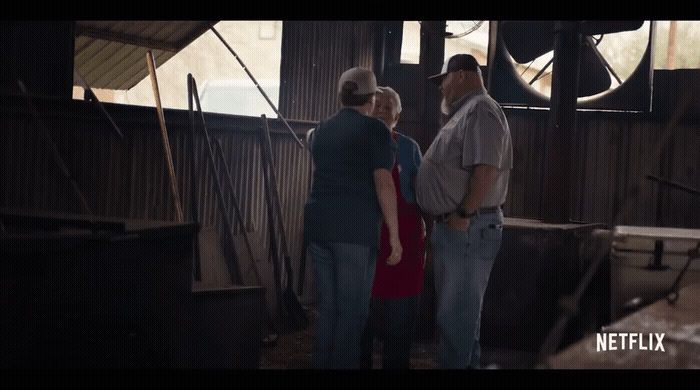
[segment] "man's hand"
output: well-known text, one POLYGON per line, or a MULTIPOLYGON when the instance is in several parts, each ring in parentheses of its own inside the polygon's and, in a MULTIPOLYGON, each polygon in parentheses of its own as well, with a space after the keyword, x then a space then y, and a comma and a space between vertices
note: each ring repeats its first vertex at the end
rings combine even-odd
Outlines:
POLYGON ((432 260, 432 244, 430 243, 430 239, 426 239, 425 244, 425 252, 423 257, 422 268, 425 269, 427 261, 430 255, 432 260))
POLYGON ((456 214, 452 214, 449 219, 448 218, 447 224, 451 229, 467 232, 470 224, 470 219, 468 218, 462 218, 460 217, 456 214))
POLYGON ((399 238, 395 237, 390 239, 391 253, 389 257, 387 258, 386 263, 391 266, 398 264, 401 260, 402 256, 402 247, 399 238))
POLYGON ((432 256, 432 248, 431 235, 433 227, 433 218, 425 212, 421 211, 421 223, 423 230, 423 236, 425 248, 425 252, 423 258, 422 266, 424 270, 428 260, 428 256, 432 256))

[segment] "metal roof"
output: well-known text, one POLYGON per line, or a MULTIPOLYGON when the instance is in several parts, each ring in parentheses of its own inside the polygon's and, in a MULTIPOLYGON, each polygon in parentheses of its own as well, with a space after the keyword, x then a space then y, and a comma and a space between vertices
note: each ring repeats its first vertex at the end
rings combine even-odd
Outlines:
MULTIPOLYGON (((85 79, 92 88, 128 90, 149 75, 146 63, 146 51, 151 50, 158 67, 209 29, 209 26, 214 25, 215 21, 77 21, 75 29, 75 50, 74 67, 85 79)), ((76 79, 73 85, 79 85, 76 79)))

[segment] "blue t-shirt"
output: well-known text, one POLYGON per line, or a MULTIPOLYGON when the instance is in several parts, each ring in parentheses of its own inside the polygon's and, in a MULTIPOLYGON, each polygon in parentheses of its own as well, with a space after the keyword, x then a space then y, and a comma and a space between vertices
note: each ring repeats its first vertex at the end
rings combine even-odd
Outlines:
POLYGON ((381 211, 376 192, 373 173, 377 169, 392 170, 396 146, 385 124, 379 120, 364 115, 353 109, 343 108, 333 116, 319 124, 313 135, 312 157, 315 166, 311 192, 305 208, 305 239, 309 241, 349 243, 377 247, 379 238, 381 211))
POLYGON ((418 144, 412 138, 397 132, 397 144, 398 148, 397 163, 399 164, 400 186, 397 190, 400 190, 404 200, 408 203, 416 203, 414 187, 415 185, 414 181, 422 160, 422 155, 418 144))

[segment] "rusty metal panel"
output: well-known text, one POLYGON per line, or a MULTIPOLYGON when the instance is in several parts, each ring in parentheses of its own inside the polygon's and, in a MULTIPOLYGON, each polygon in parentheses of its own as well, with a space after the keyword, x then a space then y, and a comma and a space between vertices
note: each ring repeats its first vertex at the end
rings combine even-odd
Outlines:
POLYGON ((372 69, 373 42, 375 30, 374 24, 369 22, 335 21, 285 21, 283 27, 280 99, 280 111, 285 117, 303 120, 319 121, 333 114, 339 107, 337 100, 337 81, 343 71, 353 66, 364 66, 372 69))
POLYGON ((145 52, 152 49, 157 66, 162 65, 179 51, 207 30, 209 25, 208 21, 77 21, 76 26, 75 53, 74 66, 92 88, 128 90, 149 75, 145 63, 145 52))
MULTIPOLYGON (((655 212, 656 208, 657 186, 643 177, 649 173, 661 175, 696 188, 700 186, 700 151, 700 128, 683 124, 675 128, 669 142, 663 146, 661 156, 656 156, 666 123, 655 119, 627 113, 613 113, 579 112, 578 127, 572 158, 576 160, 571 172, 574 181, 571 213, 572 219, 581 221, 611 223, 629 201, 633 211, 623 216, 619 223, 651 226, 656 225, 655 212)), ((514 151, 514 163, 505 210, 507 215, 516 217, 539 218, 539 203, 547 200, 541 198, 540 183, 541 179, 544 137, 547 129, 547 111, 506 109, 512 135, 514 151)), ((672 190, 666 190, 662 199, 664 214, 663 226, 695 227, 700 226, 700 201, 691 195, 672 190)))
MULTIPOLYGON (((69 110, 57 107, 42 115, 67 165, 95 214, 101 216, 173 221, 175 216, 154 108, 106 104, 125 136, 123 140, 114 137, 99 112, 87 102, 73 101, 69 110)), ((2 156, 0 206, 34 210, 46 210, 85 214, 66 179, 60 175, 37 128, 33 126, 31 117, 17 100, 12 114, 4 116, 1 143, 2 156)), ((246 230, 259 232, 266 248, 269 242, 262 176, 260 146, 260 118, 239 117, 226 115, 206 114, 211 136, 221 140, 246 230)), ((298 267, 303 241, 303 212, 310 180, 310 156, 308 150, 300 148, 278 120, 270 120, 275 168, 287 239, 294 269, 298 267)), ((165 110, 174 164, 187 221, 192 215, 190 189, 192 178, 190 168, 189 124, 186 110, 165 110)), ((196 175, 200 224, 215 227, 220 237, 225 237, 221 211, 214 187, 213 174, 205 153, 205 144, 198 129, 195 150, 198 171, 196 175)), ((316 123, 290 121, 300 136, 316 123)), ((232 197, 229 188, 224 186, 225 201, 233 217, 232 197)), ((224 168, 217 158, 217 168, 223 176, 224 168)), ((240 233, 239 225, 233 224, 234 235, 240 233)))
MULTIPOLYGON (((74 107, 65 112, 56 112, 59 107, 43 118, 94 212, 104 216, 171 220, 174 214, 153 108, 108 105, 127 137, 121 141, 109 133, 107 123, 89 103, 73 102, 74 107)), ((657 174, 696 187, 700 186, 699 129, 688 125, 677 126, 660 162, 651 158, 661 140, 662 122, 624 117, 599 118, 592 114, 581 115, 579 132, 576 139, 575 191, 572 208, 572 217, 579 220, 609 223, 626 200, 630 198, 635 211, 622 222, 630 224, 655 225, 657 185, 642 178, 647 173, 657 174)), ((2 110, 8 113, 3 120, 1 173, 2 179, 0 206, 82 213, 82 209, 65 178, 61 176, 50 156, 48 147, 20 100, 2 110)), ((260 119, 219 115, 219 124, 212 127, 212 134, 222 140, 237 194, 241 203, 247 229, 265 232, 265 216, 258 133, 260 119)), ((514 146, 514 163, 506 209, 508 216, 538 218, 539 188, 542 152, 541 148, 547 115, 508 110, 514 146)), ((309 159, 308 152, 297 147, 290 136, 284 134, 279 122, 271 120, 272 138, 281 201, 286 214, 284 218, 290 237, 300 230, 303 201, 307 195, 309 159)), ((186 111, 166 110, 166 116, 181 193, 187 216, 191 215, 189 196, 190 171, 185 136, 188 129, 186 111)), ((698 227, 698 200, 688 194, 667 189, 662 197, 665 226, 698 227)), ((217 224, 218 207, 200 139, 197 145, 200 174, 200 214, 205 224, 217 224)), ((294 127, 301 133, 315 124, 292 121, 294 127)), ((296 254, 300 249, 294 245, 290 250, 296 254)))
MULTIPOLYGON (((126 138, 120 140, 112 134, 108 123, 92 104, 81 101, 37 100, 42 117, 94 212, 100 216, 140 219, 174 220, 175 214, 169 187, 154 108, 105 104, 124 133, 126 138)), ((651 158, 660 141, 664 123, 639 116, 582 113, 576 140, 575 189, 571 217, 585 221, 613 223, 613 212, 629 200, 633 202, 632 213, 619 223, 634 225, 655 225, 657 186, 641 177, 648 173, 658 174, 700 188, 700 127, 688 124, 677 126, 660 162, 651 158)), ((3 96, 0 100, 0 187, 0 207, 84 213, 69 184, 60 174, 39 131, 21 98, 3 96)), ((211 135, 222 141, 225 157, 231 169, 234 188, 247 230, 259 232, 267 248, 269 241, 260 152, 260 118, 206 113, 211 135)), ((508 114, 514 145, 514 165, 506 207, 507 216, 538 218, 543 138, 547 123, 547 113, 508 109, 508 114)), ((298 270, 303 238, 303 212, 310 180, 310 156, 307 149, 300 149, 278 120, 270 120, 271 137, 284 223, 294 270, 298 270)), ((190 187, 190 147, 186 138, 189 131, 187 111, 166 109, 165 115, 186 219, 191 219, 190 187)), ((197 174, 199 210, 202 225, 214 227, 223 236, 221 215, 201 136, 197 136, 195 151, 199 169, 197 174)), ((676 190, 667 190, 663 200, 664 225, 691 228, 700 227, 700 201, 676 190)), ((289 121, 299 135, 315 126, 314 122, 289 121)), ((231 192, 225 188, 226 203, 232 202, 231 192)), ((310 278, 311 262, 307 260, 307 282, 310 278)), ((302 300, 313 294, 309 287, 302 300)), ((234 233, 241 232, 234 222, 234 233)))
POLYGON ((508 118, 513 147, 513 168, 510 179, 509 191, 503 211, 510 216, 519 216, 538 217, 540 208, 542 177, 541 173, 542 169, 544 137, 546 133, 547 119, 547 113, 542 111, 527 111, 516 109, 505 109, 508 118))

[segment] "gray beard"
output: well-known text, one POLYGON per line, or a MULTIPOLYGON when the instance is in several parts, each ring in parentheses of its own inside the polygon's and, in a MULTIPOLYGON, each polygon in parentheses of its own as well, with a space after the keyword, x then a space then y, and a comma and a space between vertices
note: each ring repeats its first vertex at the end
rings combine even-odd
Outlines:
POLYGON ((444 97, 443 97, 441 101, 441 113, 445 115, 450 115, 450 113, 451 109, 450 104, 447 103, 444 97))

